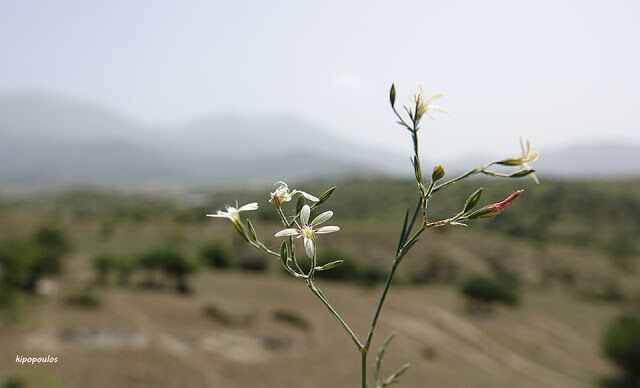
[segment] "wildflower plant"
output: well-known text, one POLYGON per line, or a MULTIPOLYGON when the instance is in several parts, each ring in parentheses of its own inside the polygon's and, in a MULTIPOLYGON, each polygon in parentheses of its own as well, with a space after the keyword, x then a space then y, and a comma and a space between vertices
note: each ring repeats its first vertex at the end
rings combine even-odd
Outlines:
MULTIPOLYGON (((445 181, 445 168, 441 165, 434 166, 430 178, 425 179, 419 155, 419 134, 424 116, 434 119, 436 113, 448 113, 434 102, 444 96, 440 92, 426 98, 422 86, 410 98, 410 102, 399 110, 396 104, 396 87, 392 84, 389 96, 391 109, 397 118, 397 123, 410 133, 413 145, 412 165, 417 188, 415 208, 406 211, 389 273, 379 298, 366 336, 360 338, 337 311, 317 285, 315 276, 317 272, 328 271, 342 264, 342 259, 320 265, 316 262, 319 242, 325 239, 322 235, 341 231, 338 226, 320 226, 333 217, 333 211, 325 211, 312 218, 311 213, 329 200, 336 188, 330 188, 318 197, 297 189, 291 190, 285 182, 277 182, 269 200, 277 214, 284 228, 274 235, 283 240, 278 251, 274 251, 261 242, 253 225, 249 219, 241 221, 240 212, 258 209, 257 203, 231 207, 208 216, 229 219, 241 237, 254 247, 280 260, 283 267, 290 275, 301 280, 326 308, 353 342, 361 360, 361 388, 369 388, 367 369, 370 351, 382 309, 394 278, 401 263, 427 229, 449 226, 456 227, 467 227, 469 222, 478 219, 495 217, 522 195, 523 190, 516 191, 500 202, 479 206, 482 198, 483 188, 478 189, 470 195, 457 213, 441 220, 431 220, 428 211, 429 200, 436 194, 458 182, 475 175, 483 175, 502 178, 521 178, 529 175, 538 182, 531 165, 539 156, 528 140, 521 139, 521 155, 497 160, 472 169, 461 175, 445 181), (301 239, 306 259, 311 263, 303 270, 297 248, 301 239), (491 170, 495 166, 518 167, 517 171, 508 174, 491 170), (295 207, 286 204, 295 200, 295 207)), ((394 337, 392 332, 386 338, 378 350, 374 364, 372 388, 384 388, 396 383, 409 367, 406 363, 386 378, 381 375, 381 366, 386 349, 394 337)))

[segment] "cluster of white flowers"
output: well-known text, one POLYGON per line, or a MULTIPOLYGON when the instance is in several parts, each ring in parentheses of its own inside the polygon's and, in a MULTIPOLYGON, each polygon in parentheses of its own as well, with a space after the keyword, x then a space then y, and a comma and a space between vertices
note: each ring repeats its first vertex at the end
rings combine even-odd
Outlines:
MULTIPOLYGON (((295 227, 288 227, 276 233, 274 237, 291 237, 296 239, 303 238, 303 243, 306 254, 311 259, 315 259, 316 255, 316 241, 318 235, 336 232, 341 228, 337 226, 321 226, 319 225, 329 220, 333 215, 333 211, 326 211, 318 215, 310 222, 311 210, 310 206, 305 204, 293 218, 293 220, 290 224, 282 211, 282 205, 287 202, 290 202, 297 194, 314 203, 314 207, 322 201, 319 198, 304 191, 300 190, 290 190, 288 186, 285 182, 280 181, 275 183, 276 188, 270 195, 269 201, 280 213, 283 218, 283 223, 287 226, 291 226, 295 225, 295 227)), ((241 212, 247 211, 258 210, 258 204, 255 202, 239 206, 236 200, 236 206, 226 206, 226 211, 219 210, 214 214, 207 214, 208 217, 223 218, 229 219, 233 224, 238 232, 247 240, 256 242, 254 236, 247 236, 246 229, 243 224, 241 218, 241 212)), ((250 233, 255 233, 251 224, 247 220, 250 233)), ((260 243, 258 243, 259 248, 264 246, 260 243)), ((333 190, 329 190, 329 195, 333 190)))

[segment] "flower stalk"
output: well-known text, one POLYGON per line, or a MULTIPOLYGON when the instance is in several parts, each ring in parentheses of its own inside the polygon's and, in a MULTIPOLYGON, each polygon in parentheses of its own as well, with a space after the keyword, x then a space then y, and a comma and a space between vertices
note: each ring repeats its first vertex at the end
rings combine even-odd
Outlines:
MULTIPOLYGON (((530 175, 538 183, 538 179, 530 165, 538 158, 538 153, 533 150, 529 141, 521 139, 521 156, 497 160, 475 168, 461 175, 444 182, 445 168, 441 164, 434 167, 428 185, 425 185, 419 153, 419 133, 421 121, 424 116, 434 119, 436 112, 448 113, 435 102, 444 96, 439 92, 426 99, 422 86, 410 98, 410 104, 403 106, 404 114, 398 111, 396 103, 396 87, 392 84, 389 95, 390 105, 399 125, 411 133, 413 153, 411 159, 417 190, 416 204, 413 211, 406 210, 396 250, 391 263, 391 267, 379 297, 366 335, 361 339, 333 306, 315 282, 316 272, 328 271, 341 265, 344 261, 339 259, 319 266, 317 262, 318 244, 322 235, 341 231, 339 226, 319 226, 333 217, 333 211, 325 211, 311 218, 311 214, 331 197, 335 189, 331 188, 318 197, 301 190, 290 190, 286 183, 277 181, 275 190, 270 193, 269 201, 273 206, 284 228, 276 233, 274 237, 283 239, 278 252, 272 250, 259 240, 257 232, 249 219, 243 225, 239 213, 258 209, 257 203, 233 207, 227 206, 226 211, 218 211, 207 216, 229 219, 240 236, 254 247, 280 260, 286 271, 294 277, 304 280, 309 289, 326 308, 353 342, 360 354, 361 364, 361 388, 368 388, 367 368, 369 355, 381 314, 393 281, 403 260, 428 228, 454 226, 466 227, 468 221, 497 216, 523 194, 522 190, 516 191, 502 201, 484 206, 475 210, 481 201, 483 187, 471 194, 459 212, 445 219, 434 221, 429 221, 428 204, 432 196, 462 180, 478 174, 503 178, 518 178, 530 175), (300 239, 309 264, 306 271, 299 262, 296 252, 296 243, 300 239), (490 170, 495 165, 520 167, 518 171, 508 174, 490 170), (287 217, 286 206, 297 196, 294 212, 287 217)), ((393 338, 393 334, 387 337, 377 353, 373 377, 374 388, 384 388, 396 383, 409 367, 409 364, 404 364, 387 378, 381 378, 381 365, 386 349, 393 338)))

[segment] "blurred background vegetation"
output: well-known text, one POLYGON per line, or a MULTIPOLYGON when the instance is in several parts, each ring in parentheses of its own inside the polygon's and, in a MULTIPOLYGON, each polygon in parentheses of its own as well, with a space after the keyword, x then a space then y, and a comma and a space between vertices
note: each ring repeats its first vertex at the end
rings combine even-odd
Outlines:
MULTIPOLYGON (((299 375, 267 372, 282 362, 301 367, 311 360, 322 359, 321 366, 343 372, 332 374, 316 372, 323 384, 345 388, 356 378, 341 333, 300 284, 286 275, 278 262, 246 246, 225 222, 213 222, 203 215, 238 199, 242 203, 258 199, 261 207, 252 216, 261 238, 276 248, 277 219, 267 200, 270 187, 240 192, 234 189, 192 192, 180 195, 87 190, 0 197, 0 338, 4 353, 0 366, 4 387, 53 386, 127 386, 136 379, 138 386, 219 386, 293 386, 299 375), (14 355, 53 354, 62 360, 54 368, 15 365, 14 355), (108 382, 79 366, 100 367, 108 382), (244 374, 246 365, 261 372, 244 374), (132 365, 154 373, 132 371, 132 365)), ((475 223, 471 227, 430 229, 401 269, 382 327, 398 331, 400 342, 391 352, 392 361, 416 360, 404 383, 412 387, 425 378, 438 387, 454 381, 472 381, 474 386, 637 386, 639 366, 640 248, 640 181, 545 181, 537 187, 528 181, 489 181, 479 179, 455 185, 447 194, 436 194, 431 203, 431 220, 453 214, 477 186, 485 186, 486 203, 498 200, 517 188, 525 187, 525 196, 497 218, 475 223)), ((364 329, 376 296, 388 270, 403 210, 412 205, 415 188, 412 182, 399 179, 342 179, 331 201, 323 206, 335 211, 334 220, 343 230, 322 240, 319 254, 321 263, 342 258, 344 265, 320 274, 320 282, 357 329, 364 329)), ((300 183, 307 192, 320 193, 330 185, 326 181, 300 183)))

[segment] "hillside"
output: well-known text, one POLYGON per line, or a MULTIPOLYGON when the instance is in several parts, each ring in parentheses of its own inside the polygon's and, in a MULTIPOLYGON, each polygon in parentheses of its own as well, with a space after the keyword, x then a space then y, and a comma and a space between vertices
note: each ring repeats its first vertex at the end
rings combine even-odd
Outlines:
MULTIPOLYGON (((357 380, 357 361, 348 339, 302 284, 284 275, 278 263, 244 246, 226 222, 214 222, 202 215, 239 195, 242 202, 257 198, 262 208, 253 217, 258 232, 269 246, 278 247, 273 235, 279 228, 270 215, 265 189, 260 191, 202 192, 187 196, 132 194, 88 190, 0 199, 0 248, 29 238, 43 224, 57 227, 67 238, 71 249, 61 274, 50 278, 44 295, 22 294, 10 308, 0 307, 0 341, 9 354, 55 354, 63 360, 53 368, 28 368, 15 364, 14 358, 0 360, 0 379, 15 375, 32 386, 70 388, 86 386, 191 387, 352 387, 357 380), (192 293, 175 295, 172 280, 138 266, 147 251, 158 246, 173 247, 200 265, 198 272, 187 279, 192 293), (125 284, 117 271, 104 282, 96 281, 95 257, 106 254, 133 266, 125 284), (226 256, 232 268, 208 268, 201 249, 213 243, 235 252, 226 256), (70 295, 85 297, 70 304, 70 295)), ((427 232, 403 264, 381 322, 381 336, 394 329, 398 334, 385 365, 387 371, 409 360, 412 367, 399 386, 414 387, 468 386, 479 387, 593 387, 616 373, 600 352, 600 337, 608 322, 621 311, 636 310, 639 302, 637 219, 640 213, 637 181, 599 182, 545 182, 533 188, 524 181, 488 185, 486 203, 502 197, 522 184, 527 190, 518 203, 501 216, 466 229, 434 229, 427 232), (501 277, 518 285, 519 305, 494 307, 492 314, 474 314, 458 289, 465 280, 478 275, 501 277)), ((412 182, 376 179, 341 181, 328 207, 336 212, 333 221, 343 230, 323 238, 320 253, 321 262, 340 258, 349 263, 351 277, 332 279, 321 276, 318 284, 360 334, 366 329, 383 274, 389 269, 402 209, 411 204, 412 182)), ((457 186, 448 197, 433 197, 433 217, 455 210, 481 180, 457 186)), ((320 182, 301 186, 315 194, 327 185, 320 182)), ((0 249, 0 263, 8 251, 0 249)))

